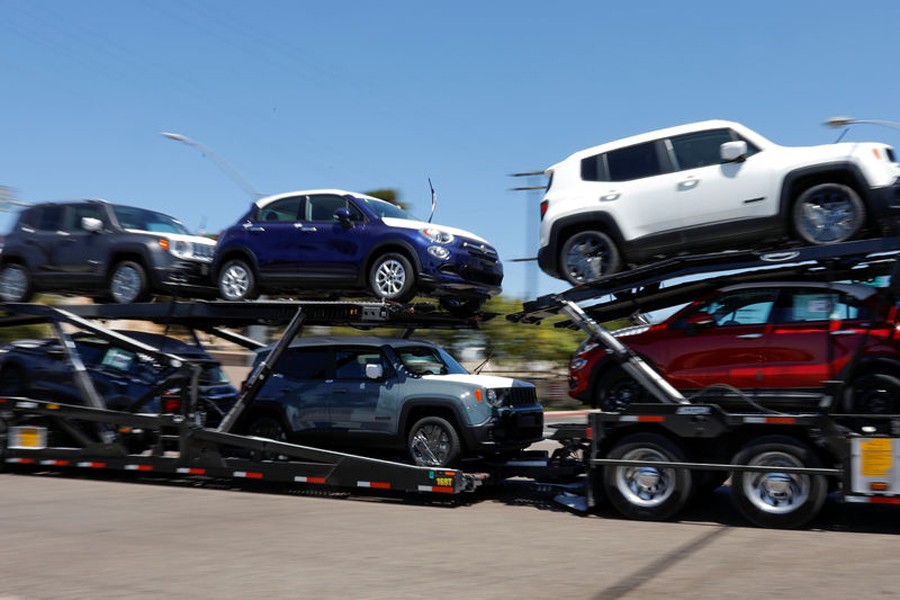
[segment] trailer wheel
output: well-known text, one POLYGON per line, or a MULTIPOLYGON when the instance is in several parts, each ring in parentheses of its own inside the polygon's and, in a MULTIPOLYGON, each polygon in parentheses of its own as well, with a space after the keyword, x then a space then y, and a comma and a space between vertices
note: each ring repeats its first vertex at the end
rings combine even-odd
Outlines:
POLYGON ((733 461, 736 465, 771 466, 771 470, 760 472, 733 472, 731 490, 733 502, 740 513, 751 522, 761 527, 796 528, 804 525, 817 515, 823 504, 827 493, 827 482, 825 476, 787 473, 779 471, 777 467, 820 467, 821 463, 812 450, 798 440, 783 436, 768 436, 752 442, 736 454, 733 461))
MULTIPOLYGON (((691 498, 693 479, 690 470, 667 467, 658 467, 649 464, 640 466, 604 466, 602 481, 605 494, 615 509, 625 517, 643 520, 663 520, 670 519, 683 509, 691 498)), ((679 445, 662 435, 651 433, 640 433, 623 438, 608 454, 607 458, 651 462, 662 461, 684 461, 687 455, 679 445)))
POLYGON ((408 437, 408 450, 414 463, 420 466, 447 467, 455 463, 461 452, 461 445, 459 435, 453 426, 446 420, 440 417, 430 416, 418 420, 410 430, 408 437))
MULTIPOLYGON (((268 439, 280 442, 287 442, 287 434, 284 425, 276 418, 269 416, 261 416, 254 419, 247 428, 247 435, 268 439)), ((277 453, 262 451, 253 451, 253 458, 256 460, 286 460, 285 456, 277 453)))

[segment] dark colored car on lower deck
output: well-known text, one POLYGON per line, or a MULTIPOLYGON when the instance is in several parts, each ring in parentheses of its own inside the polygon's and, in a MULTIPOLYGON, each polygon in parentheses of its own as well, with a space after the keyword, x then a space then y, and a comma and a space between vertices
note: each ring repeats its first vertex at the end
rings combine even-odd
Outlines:
MULTIPOLYGON (((658 324, 630 327, 613 333, 621 342, 655 367, 669 383, 686 395, 752 411, 755 405, 784 410, 818 410, 829 381, 842 381, 840 396, 832 399, 831 411, 870 413, 900 413, 900 329, 897 306, 878 288, 861 284, 799 282, 747 283, 724 287, 688 305, 658 324)), ((588 339, 579 347, 569 364, 570 396, 605 410, 618 410, 632 402, 653 400, 595 340, 588 339)))
MULTIPOLYGON (((83 332, 72 335, 76 351, 84 365, 97 392, 109 409, 143 413, 178 413, 181 409, 181 390, 177 387, 166 388, 153 393, 175 369, 164 367, 147 355, 115 345, 105 339, 83 332)), ((0 394, 75 404, 85 404, 85 400, 75 380, 65 352, 57 338, 19 340, 0 347, 0 394)), ((217 426, 236 401, 237 393, 218 363, 202 348, 162 334, 139 331, 121 331, 129 338, 188 360, 195 360, 203 364, 198 383, 198 403, 205 426, 217 426)))

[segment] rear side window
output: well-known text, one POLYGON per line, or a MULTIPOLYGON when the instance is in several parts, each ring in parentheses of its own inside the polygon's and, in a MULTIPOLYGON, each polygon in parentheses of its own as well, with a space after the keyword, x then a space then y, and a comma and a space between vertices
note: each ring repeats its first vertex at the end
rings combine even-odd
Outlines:
POLYGON ((261 209, 259 213, 259 220, 264 221, 274 221, 291 222, 300 220, 301 208, 304 198, 303 196, 285 198, 272 203, 261 209))
POLYGON ((782 322, 803 322, 826 321, 833 319, 841 320, 870 318, 869 311, 860 302, 853 298, 837 292, 814 290, 796 290, 786 295, 783 306, 779 307, 782 322))
POLYGON ((61 229, 63 212, 64 206, 47 206, 42 209, 39 220, 37 224, 37 228, 44 231, 57 231, 61 229))
POLYGON ((309 349, 289 349, 283 354, 274 368, 274 372, 282 375, 288 379, 300 380, 319 379, 327 379, 331 353, 329 349, 309 349))
POLYGON ((657 142, 650 142, 608 152, 606 156, 606 164, 610 181, 626 181, 659 175, 664 172, 662 160, 657 142))

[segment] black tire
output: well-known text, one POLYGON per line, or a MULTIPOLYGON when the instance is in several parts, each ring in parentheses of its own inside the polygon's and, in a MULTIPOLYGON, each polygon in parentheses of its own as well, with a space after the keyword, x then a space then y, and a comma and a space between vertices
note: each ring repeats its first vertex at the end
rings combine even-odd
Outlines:
POLYGON ((763 472, 732 472, 731 498, 738 511, 749 521, 758 526, 770 528, 797 528, 806 524, 818 514, 825 500, 828 487, 826 478, 821 475, 794 474, 779 472, 777 466, 820 468, 822 463, 810 448, 798 440, 784 436, 766 436, 750 443, 737 453, 732 461, 736 464, 760 466, 772 465, 774 470, 763 472))
POLYGON ((794 230, 798 238, 806 243, 815 245, 847 241, 858 235, 864 225, 866 217, 866 209, 858 194, 851 187, 836 183, 823 183, 809 188, 800 194, 794 203, 792 219, 794 230))
POLYGON ((460 456, 462 450, 459 435, 451 423, 441 417, 429 416, 418 420, 410 429, 407 438, 407 449, 412 460, 416 465, 434 467, 448 467, 454 465, 460 456))
POLYGON ((851 382, 845 396, 845 409, 847 413, 866 414, 900 414, 900 379, 894 376, 881 373, 871 373, 862 375, 851 382))
POLYGON ((252 267, 244 259, 233 259, 225 263, 218 273, 217 284, 219 297, 225 300, 231 301, 252 300, 257 298, 259 294, 257 287, 256 276, 252 267))
POLYGON ((109 296, 116 304, 128 304, 146 301, 149 296, 148 278, 144 267, 133 261, 126 260, 116 264, 111 271, 109 279, 109 296))
POLYGON ((29 382, 28 377, 25 371, 22 367, 13 364, 4 366, 0 371, 0 394, 4 394, 10 396, 26 396, 29 388, 29 382))
POLYGON ((594 408, 599 408, 606 412, 620 412, 632 403, 647 402, 652 400, 652 395, 632 377, 620 367, 614 367, 599 377, 595 384, 592 396, 592 404, 594 408))
POLYGON ((478 298, 441 297, 439 301, 440 306, 445 310, 455 316, 464 317, 470 316, 478 312, 485 302, 486 299, 478 298))
MULTIPOLYGON (((247 428, 247 435, 268 439, 281 442, 287 441, 287 432, 282 422, 277 418, 270 416, 260 416, 253 419, 247 428)), ((255 460, 286 460, 286 456, 272 452, 260 451, 252 451, 252 458, 255 460)))
POLYGON ((597 280, 620 270, 621 266, 621 255, 617 246, 610 236, 603 232, 592 230, 577 232, 567 240, 561 250, 559 258, 560 271, 565 279, 572 285, 577 285, 597 280))
POLYGON ((13 263, 9 263, 0 268, 0 299, 4 302, 29 302, 34 294, 32 278, 26 267, 20 264, 13 263))
POLYGON ((390 252, 380 256, 374 261, 369 271, 368 283, 370 289, 378 298, 400 302, 408 302, 414 295, 416 276, 410 261, 402 254, 390 252))
MULTIPOLYGON (((657 468, 649 464, 645 466, 608 466, 603 468, 602 480, 603 494, 620 514, 628 518, 643 520, 666 520, 672 518, 685 508, 692 496, 693 478, 691 470, 668 467, 657 468)), ((686 453, 677 443, 661 435, 652 433, 637 433, 624 438, 606 455, 609 459, 660 461, 685 461, 686 453)))

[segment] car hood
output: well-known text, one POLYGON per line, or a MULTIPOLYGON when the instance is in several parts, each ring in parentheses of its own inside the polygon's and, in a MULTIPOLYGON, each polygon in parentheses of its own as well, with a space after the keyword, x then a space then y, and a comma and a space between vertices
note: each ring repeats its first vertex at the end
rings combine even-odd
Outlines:
POLYGON ((421 378, 428 380, 448 381, 473 385, 488 388, 533 387, 531 383, 511 378, 491 375, 459 374, 447 374, 445 375, 425 375, 421 378))
POLYGON ((415 220, 395 218, 396 217, 383 217, 382 222, 391 227, 419 230, 431 227, 448 232, 456 236, 471 239, 482 243, 489 244, 486 240, 468 231, 452 227, 415 220))

